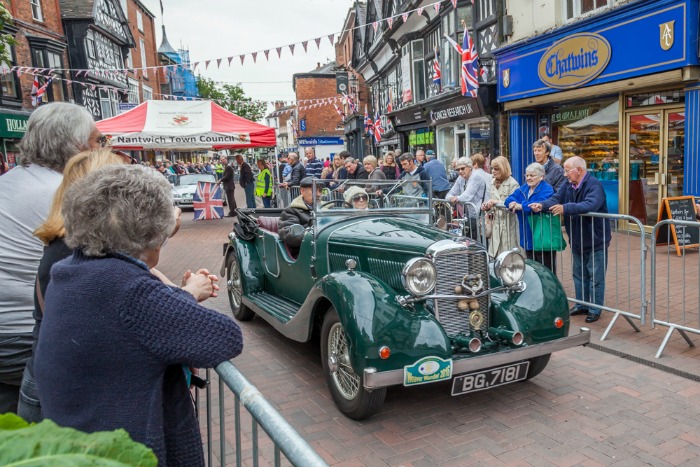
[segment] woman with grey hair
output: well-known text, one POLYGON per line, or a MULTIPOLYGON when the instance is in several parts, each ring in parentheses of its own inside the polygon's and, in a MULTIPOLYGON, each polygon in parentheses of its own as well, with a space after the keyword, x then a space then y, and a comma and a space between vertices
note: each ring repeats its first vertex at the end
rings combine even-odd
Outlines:
POLYGON ((57 102, 43 105, 34 110, 28 121, 26 134, 20 143, 20 165, 0 178, 0 243, 3 247, 3 259, 0 263, 0 289, 3 295, 0 301, 0 413, 17 411, 20 385, 26 362, 31 358, 34 302, 34 285, 40 260, 43 254, 43 243, 33 236, 33 231, 47 219, 53 196, 61 181, 64 168, 69 159, 83 150, 98 148, 103 137, 95 125, 92 115, 85 108, 69 103, 57 102))
POLYGON ((527 166, 525 174, 526 182, 506 199, 504 203, 510 210, 517 214, 519 223, 519 228, 520 244, 525 251, 528 258, 533 259, 539 262, 548 268, 556 274, 556 252, 550 251, 534 251, 532 232, 527 219, 533 212, 530 206, 531 204, 540 202, 549 198, 554 194, 553 188, 544 180, 545 176, 545 168, 539 162, 534 162, 527 166))
MULTIPOLYGON (((364 167, 368 174, 368 180, 379 180, 383 181, 386 180, 386 176, 383 172, 378 166, 378 161, 376 157, 372 155, 367 155, 369 156, 365 156, 362 162, 364 167)), ((382 194, 382 186, 379 184, 366 183, 365 189, 367 193, 371 193, 382 194)))
POLYGON ((35 370, 44 416, 61 425, 91 432, 123 428, 136 440, 153 449, 161 465, 204 465, 201 439, 183 367, 213 367, 240 354, 243 345, 241 331, 233 319, 198 305, 198 298, 187 291, 162 282, 148 270, 156 266, 162 246, 176 225, 169 182, 156 171, 136 165, 107 166, 90 173, 66 190, 62 211, 65 219, 66 243, 75 253, 69 258, 53 266, 45 300, 45 313, 35 359, 35 370))

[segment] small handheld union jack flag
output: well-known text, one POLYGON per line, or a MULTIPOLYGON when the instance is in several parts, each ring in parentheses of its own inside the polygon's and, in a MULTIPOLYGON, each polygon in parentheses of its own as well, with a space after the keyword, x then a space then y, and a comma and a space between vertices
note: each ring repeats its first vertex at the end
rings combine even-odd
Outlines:
POLYGON ((199 181, 193 197, 194 216, 194 220, 201 220, 220 219, 224 217, 224 213, 221 187, 213 183, 199 181))
POLYGON ((439 61, 439 59, 436 55, 436 57, 433 61, 433 75, 432 79, 433 83, 440 87, 441 83, 441 71, 439 61))

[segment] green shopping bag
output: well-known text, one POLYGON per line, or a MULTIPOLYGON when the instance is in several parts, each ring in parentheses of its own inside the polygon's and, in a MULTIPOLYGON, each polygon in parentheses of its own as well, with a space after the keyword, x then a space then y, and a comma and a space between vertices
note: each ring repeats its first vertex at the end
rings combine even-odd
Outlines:
POLYGON ((533 214, 528 217, 528 222, 532 233, 533 245, 533 250, 547 252, 552 251, 561 252, 567 247, 561 231, 561 218, 550 213, 544 213, 542 214, 533 214))

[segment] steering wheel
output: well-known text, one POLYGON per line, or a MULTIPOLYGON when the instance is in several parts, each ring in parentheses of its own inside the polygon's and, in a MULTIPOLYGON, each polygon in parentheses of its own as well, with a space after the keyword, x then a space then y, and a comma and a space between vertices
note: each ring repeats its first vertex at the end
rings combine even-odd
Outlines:
POLYGON ((350 208, 352 209, 354 207, 349 203, 347 202, 342 199, 332 199, 334 200, 327 201, 320 205, 320 208, 323 209, 327 207, 327 206, 334 205, 350 208))

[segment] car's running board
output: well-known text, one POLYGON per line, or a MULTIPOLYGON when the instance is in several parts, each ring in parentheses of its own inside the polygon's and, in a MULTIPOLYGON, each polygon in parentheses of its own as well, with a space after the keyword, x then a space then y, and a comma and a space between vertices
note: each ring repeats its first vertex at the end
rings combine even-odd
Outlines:
POLYGON ((299 309, 299 305, 272 294, 264 292, 254 292, 246 295, 243 299, 245 304, 258 313, 262 312, 273 316, 283 323, 287 323, 291 318, 295 316, 299 309))

